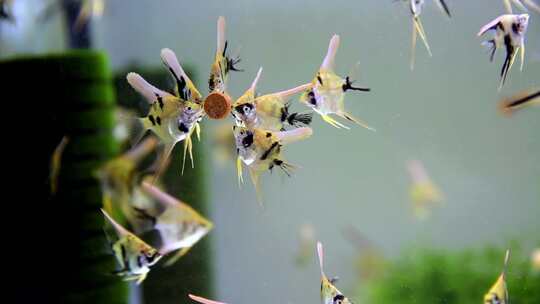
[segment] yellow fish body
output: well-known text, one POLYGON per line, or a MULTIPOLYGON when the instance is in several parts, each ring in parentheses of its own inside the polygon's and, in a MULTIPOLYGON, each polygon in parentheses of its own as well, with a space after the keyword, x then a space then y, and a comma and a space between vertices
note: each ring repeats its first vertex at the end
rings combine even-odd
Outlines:
POLYGON ((287 123, 292 126, 310 125, 313 114, 289 113, 289 105, 287 98, 310 88, 312 84, 305 84, 288 90, 256 97, 255 89, 262 72, 262 68, 260 68, 255 79, 250 87, 233 105, 233 113, 240 125, 244 125, 250 129, 258 128, 273 131, 280 131, 284 130, 284 124, 287 123))
MULTIPOLYGON (((150 84, 139 75, 135 73, 129 73, 127 76, 128 83, 150 103, 150 109, 146 117, 141 118, 145 130, 151 130, 161 141, 165 146, 165 154, 164 161, 166 161, 177 143, 184 140, 184 159, 185 161, 186 150, 190 155, 193 164, 191 134, 195 131, 199 137, 199 123, 205 115, 202 106, 202 97, 189 78, 181 67, 174 53, 169 49, 163 49, 161 52, 161 58, 173 76, 176 82, 176 96, 156 88, 150 84)), ((163 169, 162 165, 158 173, 163 169)))
POLYGON ((162 254, 132 233, 127 230, 119 224, 102 209, 102 212, 107 220, 113 227, 116 232, 118 238, 112 245, 112 249, 117 260, 121 268, 116 273, 120 276, 124 277, 125 280, 136 280, 137 284, 140 284, 146 277, 149 272, 151 267, 161 259, 162 254))
POLYGON ((298 128, 287 131, 274 132, 260 129, 255 129, 251 130, 245 127, 234 126, 233 129, 238 157, 237 163, 238 177, 240 183, 243 180, 242 175, 242 162, 248 167, 252 181, 254 185, 260 202, 259 181, 260 173, 270 170, 277 166, 281 168, 289 176, 294 166, 288 163, 283 159, 282 152, 282 147, 287 144, 307 138, 312 135, 312 129, 305 127, 298 128))
POLYGON ((442 203, 444 199, 442 192, 439 189, 432 181, 428 175, 422 163, 416 160, 410 160, 407 165, 411 180, 410 196, 413 206, 415 216, 420 219, 425 219, 429 214, 432 207, 442 203))
POLYGON ((325 275, 324 270, 323 260, 324 256, 322 243, 318 242, 317 245, 317 250, 319 261, 321 276, 321 304, 348 304, 352 303, 348 298, 344 296, 342 292, 337 289, 334 284, 335 279, 330 279, 325 275))
POLYGON ((234 66, 241 61, 239 58, 230 58, 227 54, 227 42, 225 38, 225 17, 219 16, 217 24, 217 47, 214 61, 211 66, 211 70, 209 80, 209 92, 216 92, 225 93, 227 88, 226 87, 228 75, 229 71, 241 71, 234 66))
POLYGON ((499 276, 497 280, 492 286, 489 290, 484 296, 484 304, 509 304, 509 297, 507 288, 506 277, 506 271, 510 253, 510 250, 507 250, 506 252, 503 271, 499 276))
POLYGON ((305 104, 319 114, 328 123, 337 128, 344 128, 348 129, 348 127, 332 118, 329 114, 334 114, 360 125, 371 130, 374 130, 366 124, 345 111, 344 100, 345 92, 349 90, 364 91, 371 91, 367 88, 353 87, 351 80, 347 76, 344 80, 334 72, 334 64, 335 58, 340 41, 339 35, 334 35, 330 41, 327 53, 320 68, 312 82, 312 88, 305 91, 300 98, 300 102, 305 104))
POLYGON ((153 222, 153 228, 158 231, 161 239, 161 245, 158 250, 164 255, 178 250, 178 253, 167 261, 165 265, 171 265, 182 256, 195 244, 213 228, 213 223, 203 217, 191 207, 152 185, 146 182, 143 182, 142 188, 145 193, 161 205, 162 212, 158 214, 149 214, 143 210, 137 210, 147 218, 151 218, 153 222))

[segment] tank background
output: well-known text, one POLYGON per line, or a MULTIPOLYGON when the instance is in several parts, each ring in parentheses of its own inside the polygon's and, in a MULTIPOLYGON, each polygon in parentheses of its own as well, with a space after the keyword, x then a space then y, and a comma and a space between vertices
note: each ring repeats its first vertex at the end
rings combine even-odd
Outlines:
MULTIPOLYGON (((216 228, 212 233, 216 253, 217 299, 232 303, 249 303, 255 296, 258 303, 274 303, 277 294, 289 303, 314 303, 318 301, 319 275, 315 259, 307 269, 296 269, 293 264, 298 245, 297 231, 303 223, 312 223, 326 248, 326 268, 329 275, 340 275, 342 291, 353 290, 355 271, 351 265, 356 250, 342 237, 341 230, 349 224, 354 225, 383 248, 385 254, 395 257, 402 249, 427 245, 439 248, 461 248, 494 243, 504 247, 510 238, 536 235, 540 228, 540 170, 539 153, 540 147, 538 109, 525 110, 509 120, 500 116, 495 109, 499 98, 538 84, 540 72, 540 16, 532 12, 528 33, 526 66, 521 74, 515 65, 501 94, 497 93, 498 77, 503 58, 500 51, 493 65, 475 35, 480 27, 503 12, 502 0, 448 1, 453 17, 450 21, 429 1, 423 14, 423 22, 435 57, 429 58, 421 43, 417 45, 416 71, 409 71, 410 18, 407 6, 391 1, 288 1, 286 5, 263 1, 188 1, 166 0, 155 2, 132 0, 127 7, 124 1, 109 1, 105 15, 95 27, 95 44, 109 52, 113 66, 120 68, 132 62, 160 66, 159 50, 165 46, 174 49, 182 62, 188 62, 197 69, 199 89, 205 92, 207 72, 215 49, 215 21, 220 14, 227 18, 227 37, 233 52, 241 45, 242 68, 247 72, 233 74, 230 83, 232 96, 238 96, 248 87, 259 66, 265 67, 258 91, 264 93, 281 90, 309 81, 320 64, 332 33, 340 33, 342 40, 337 59, 337 72, 344 76, 358 60, 361 65, 360 83, 372 87, 372 93, 347 95, 346 106, 351 113, 365 120, 378 130, 375 134, 356 126, 349 131, 335 129, 315 117, 313 138, 286 149, 287 159, 303 167, 290 179, 264 175, 265 208, 259 208, 250 183, 238 191, 233 164, 223 170, 209 165, 212 175, 211 212, 216 228), (429 220, 420 223, 413 218, 408 197, 409 182, 404 162, 412 158, 421 159, 434 180, 447 195, 446 206, 437 209, 429 220)), ((203 140, 208 141, 208 128, 203 128, 203 140)), ((294 101, 293 109, 305 110, 294 101)))

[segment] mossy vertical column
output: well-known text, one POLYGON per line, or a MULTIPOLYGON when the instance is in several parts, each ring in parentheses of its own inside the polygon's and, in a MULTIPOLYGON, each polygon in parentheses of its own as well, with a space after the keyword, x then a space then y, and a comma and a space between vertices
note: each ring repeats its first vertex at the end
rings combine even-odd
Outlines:
MULTIPOLYGON (((29 271, 29 286, 36 285, 45 290, 48 298, 42 299, 42 303, 95 303, 108 304, 113 303, 126 304, 128 299, 127 285, 111 273, 116 266, 102 228, 104 221, 99 211, 102 203, 100 186, 95 177, 95 171, 108 160, 119 153, 118 146, 113 137, 115 97, 111 76, 106 56, 98 52, 79 51, 66 54, 38 57, 18 58, 0 63, 2 73, 11 77, 3 77, 3 85, 18 93, 17 106, 25 115, 27 123, 19 125, 18 131, 28 135, 39 163, 38 170, 28 165, 31 169, 22 172, 38 172, 38 179, 43 181, 37 191, 26 191, 31 203, 24 214, 32 214, 26 219, 32 237, 24 240, 31 242, 22 249, 29 256, 25 258, 29 271), (61 157, 56 193, 51 193, 49 183, 45 182, 50 173, 51 155, 64 136, 68 140, 61 157)), ((34 297, 44 297, 37 293, 34 297)))

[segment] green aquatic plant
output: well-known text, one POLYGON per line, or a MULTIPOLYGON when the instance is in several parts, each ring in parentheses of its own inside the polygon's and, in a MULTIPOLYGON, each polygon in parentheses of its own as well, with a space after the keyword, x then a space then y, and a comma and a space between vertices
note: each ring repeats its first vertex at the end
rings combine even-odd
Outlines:
MULTIPOLYGON (((481 249, 472 249, 460 251, 453 251, 438 249, 415 249, 407 252, 395 260, 388 262, 384 274, 365 284, 360 288, 362 293, 367 297, 369 303, 383 304, 388 303, 428 303, 465 304, 482 303, 484 295, 499 276, 503 267, 505 249, 492 247, 481 249)), ((529 251, 522 250, 517 246, 511 246, 511 254, 508 266, 507 279, 510 302, 514 304, 531 303, 540 303, 540 276, 532 270, 529 251)))

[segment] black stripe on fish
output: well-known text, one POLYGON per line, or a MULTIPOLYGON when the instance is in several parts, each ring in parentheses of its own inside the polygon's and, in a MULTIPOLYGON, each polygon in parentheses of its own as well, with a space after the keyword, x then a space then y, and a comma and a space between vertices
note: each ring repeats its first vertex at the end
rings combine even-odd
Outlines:
POLYGON ((155 226, 157 221, 156 217, 154 217, 150 215, 143 209, 135 207, 132 207, 133 209, 137 214, 136 216, 139 218, 144 219, 151 221, 153 227, 154 226, 155 226))
POLYGON ((158 115, 156 118, 156 120, 157 124, 161 126, 161 119, 158 115))
POLYGON ((182 122, 178 125, 178 129, 182 132, 185 133, 187 133, 189 130, 186 125, 182 122))
POLYGON ((452 17, 448 6, 444 0, 439 0, 439 1, 441 4, 444 10, 448 16, 448 17, 452 17))
POLYGON ((512 44, 512 40, 510 36, 511 35, 505 35, 504 38, 504 43, 506 47, 506 56, 505 61, 501 70, 501 71, 500 75, 502 80, 502 84, 504 84, 506 80, 511 63, 511 60, 514 54, 515 50, 514 46, 512 44))
POLYGON ((370 91, 370 88, 366 88, 354 87, 352 86, 352 82, 349 77, 348 75, 345 80, 345 82, 342 86, 343 93, 344 92, 346 92, 348 90, 352 90, 368 92, 370 91))
POLYGON ((271 132, 267 132, 266 135, 267 139, 268 138, 272 136, 272 133, 271 132))
MULTIPOLYGON (((155 95, 157 99, 160 109, 163 110, 164 105, 162 96, 158 95, 160 94, 155 93, 155 95)), ((172 70, 171 71, 172 73, 172 70)))
POLYGON ((321 77, 319 76, 321 75, 317 75, 317 79, 320 84, 323 85, 323 82, 321 77))
POLYGON ((282 107, 281 112, 280 121, 282 122, 286 121, 288 116, 289 116, 289 112, 290 102, 286 103, 284 107, 282 107))
POLYGON ((155 120, 153 116, 153 115, 149 115, 148 118, 154 127, 156 124, 155 120))
POLYGON ((222 54, 222 56, 226 57, 225 56, 228 45, 228 41, 226 39, 224 47, 222 54))
POLYGON ((518 23, 514 22, 513 22, 511 26, 512 30, 515 34, 519 34, 519 28, 518 23))
POLYGON ((254 141, 254 137, 253 133, 249 132, 242 140, 242 145, 244 148, 248 148, 252 145, 254 141))
POLYGON ((508 104, 507 107, 514 107, 527 103, 527 102, 536 98, 540 97, 540 91, 539 91, 532 94, 518 99, 508 104))
POLYGON ((278 143, 277 141, 273 143, 269 149, 264 152, 260 159, 261 160, 266 160, 272 151, 277 148, 279 149, 279 141, 278 143))

